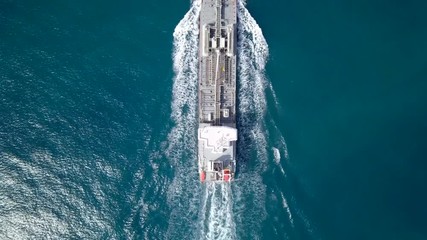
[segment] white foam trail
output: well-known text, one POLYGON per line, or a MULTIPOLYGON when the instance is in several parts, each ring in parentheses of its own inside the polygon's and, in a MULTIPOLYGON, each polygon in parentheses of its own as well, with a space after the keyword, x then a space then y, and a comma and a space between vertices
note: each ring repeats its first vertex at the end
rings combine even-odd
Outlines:
POLYGON ((237 235, 242 238, 256 238, 262 229, 262 223, 267 214, 265 205, 266 197, 266 187, 263 182, 262 175, 268 167, 268 155, 267 130, 265 121, 266 105, 265 89, 267 85, 267 81, 265 75, 265 67, 268 57, 268 46, 260 28, 254 19, 245 7, 244 1, 239 1, 237 13, 238 15, 238 54, 238 126, 239 130, 238 151, 239 172, 238 177, 239 181, 235 181, 232 186, 233 190, 233 204, 234 216, 237 228, 237 235))
MULTIPOLYGON (((198 181, 197 171, 196 138, 195 130, 197 126, 196 116, 198 64, 198 19, 202 0, 194 0, 191 8, 177 26, 174 33, 174 49, 173 58, 175 75, 173 87, 172 118, 176 124, 168 136, 167 156, 174 170, 175 176, 169 188, 168 195, 168 203, 172 211, 167 235, 167 239, 181 238, 185 236, 189 239, 231 239, 260 236, 261 225, 266 216, 266 187, 262 180, 262 174, 266 171, 268 163, 268 132, 266 127, 265 116, 267 106, 265 89, 270 88, 277 106, 278 102, 272 86, 265 77, 265 67, 268 57, 268 46, 260 28, 246 8, 244 0, 238 2, 238 84, 238 117, 239 137, 238 150, 239 172, 238 179, 230 185, 209 183, 201 187, 198 181), (253 149, 252 153, 246 149, 253 149), (197 232, 188 233, 193 230, 197 232)), ((274 152, 276 161, 280 167, 280 152, 283 151, 288 159, 286 145, 282 136, 280 146, 274 152)), ((293 220, 291 212, 282 194, 282 204, 287 210, 291 222, 293 227, 293 220)))
POLYGON ((255 114, 256 120, 261 121, 264 116, 266 107, 265 89, 266 81, 264 74, 265 66, 268 56, 268 46, 262 34, 262 32, 256 22, 241 2, 238 6, 238 16, 239 18, 238 33, 239 40, 238 45, 238 54, 239 64, 238 68, 239 76, 239 101, 240 119, 246 123, 251 120, 247 114, 247 113, 251 113, 255 114))
MULTIPOLYGON (((286 174, 282 166, 280 160, 281 162, 281 157, 280 150, 278 148, 274 147, 272 148, 273 152, 274 160, 276 164, 284 176, 286 177, 286 174)), ((285 151, 285 157, 287 153, 285 151)))
POLYGON ((274 157, 276 164, 280 164, 280 162, 281 158, 279 149, 278 149, 274 147, 272 149, 273 151, 274 157))
MULTIPOLYGON (((260 166, 263 171, 266 166, 267 156, 267 152, 266 148, 267 144, 265 123, 264 118, 266 110, 266 106, 265 87, 267 83, 264 72, 266 63, 268 56, 268 46, 260 28, 254 19, 244 6, 244 2, 240 1, 238 5, 238 17, 239 21, 238 28, 238 63, 238 83, 239 87, 238 92, 238 99, 239 103, 238 110, 238 119, 240 144, 237 146, 248 148, 247 143, 243 144, 241 143, 247 140, 253 144, 257 151, 257 157, 260 161, 260 166)), ((248 151, 240 151, 241 155, 248 151)), ((243 159, 249 157, 242 155, 243 159)))
POLYGON ((273 123, 274 129, 276 133, 279 137, 279 141, 278 146, 279 144, 279 149, 280 149, 284 152, 284 156, 285 160, 289 160, 289 155, 287 145, 283 136, 281 132, 278 128, 276 124, 273 123))
POLYGON ((296 227, 294 226, 294 222, 291 211, 289 207, 286 199, 283 193, 281 191, 280 196, 281 194, 282 204, 283 208, 285 209, 288 215, 288 218, 291 224, 292 228, 296 227))
MULTIPOLYGON (((183 166, 183 154, 190 158, 195 157, 196 152, 194 146, 195 146, 196 138, 194 130, 197 128, 196 120, 197 86, 197 79, 198 73, 197 69, 198 63, 198 53, 197 49, 198 43, 198 28, 197 23, 200 10, 200 1, 195 1, 191 8, 177 26, 174 32, 174 43, 173 62, 175 75, 173 84, 172 119, 176 124, 168 136, 168 147, 166 153, 173 166, 178 168, 183 166)), ((189 159, 188 162, 193 162, 194 159, 189 159)))
POLYGON ((207 183, 207 195, 210 201, 209 211, 206 212, 207 217, 205 220, 207 226, 205 231, 201 231, 206 239, 236 239, 235 222, 234 224, 232 205, 232 198, 231 189, 229 184, 215 183, 207 183))
POLYGON ((269 89, 273 97, 274 102, 277 109, 280 109, 280 104, 277 97, 276 93, 271 82, 269 84, 269 89))
MULTIPOLYGON (((173 142, 172 147, 183 144, 175 141, 180 140, 177 136, 185 140, 184 144, 186 144, 190 141, 194 141, 194 134, 188 134, 190 129, 193 131, 196 126, 197 89, 198 65, 198 51, 196 46, 198 46, 198 29, 197 22, 200 10, 200 1, 195 1, 191 8, 177 26, 174 32, 174 43, 173 64, 175 73, 175 77, 173 87, 172 118, 176 124, 176 125, 169 136, 168 140, 173 142)), ((174 148, 172 150, 180 150, 174 148)))
POLYGON ((175 175, 168 192, 168 203, 172 210, 167 235, 168 240, 185 237, 189 239, 236 239, 235 226, 232 214, 232 198, 231 190, 228 185, 208 184, 201 189, 197 174, 196 138, 195 131, 197 127, 196 116, 198 64, 198 20, 201 0, 193 1, 191 8, 177 26, 174 33, 174 49, 173 58, 175 75, 173 89, 172 116, 175 126, 168 136, 167 156, 175 171, 175 175), (200 227, 195 229, 195 225, 200 227))
POLYGON ((197 225, 196 221, 199 211, 201 190, 198 181, 197 171, 196 142, 195 130, 197 127, 196 117, 198 62, 198 20, 201 0, 193 2, 191 8, 186 14, 176 27, 174 33, 173 65, 175 74, 172 93, 173 93, 172 108, 172 119, 175 125, 168 136, 168 145, 166 151, 166 155, 174 171, 175 176, 169 186, 167 197, 169 206, 171 210, 168 229, 166 236, 167 239, 176 239, 185 236, 189 239, 194 239, 195 232, 191 233, 192 227, 197 225))

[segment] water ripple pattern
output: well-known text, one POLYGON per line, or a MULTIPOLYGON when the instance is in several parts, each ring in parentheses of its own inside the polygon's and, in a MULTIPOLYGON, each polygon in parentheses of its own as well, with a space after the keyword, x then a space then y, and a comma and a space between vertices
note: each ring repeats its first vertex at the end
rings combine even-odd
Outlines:
POLYGON ((175 125, 169 134, 167 139, 168 145, 166 151, 167 158, 174 169, 174 177, 168 191, 168 204, 171 210, 168 229, 166 235, 168 239, 177 239, 185 236, 189 239, 197 239, 197 234, 194 230, 194 226, 197 226, 197 219, 199 212, 201 188, 198 181, 196 149, 196 134, 197 124, 196 119, 197 99, 198 53, 198 27, 197 23, 200 10, 200 1, 195 1, 188 12, 175 28, 174 35, 174 43, 173 60, 175 76, 173 85, 172 118, 175 125))

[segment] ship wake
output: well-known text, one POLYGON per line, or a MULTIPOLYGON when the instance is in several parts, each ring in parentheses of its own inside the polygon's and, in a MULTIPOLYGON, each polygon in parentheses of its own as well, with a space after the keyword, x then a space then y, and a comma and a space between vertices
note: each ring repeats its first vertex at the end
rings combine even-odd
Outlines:
POLYGON ((201 211, 199 216, 200 222, 199 234, 200 234, 198 239, 236 239, 236 229, 233 215, 232 196, 232 192, 229 184, 208 182, 205 187, 203 194, 203 201, 201 205, 201 211))
MULTIPOLYGON (((174 177, 168 191, 168 204, 171 211, 167 235, 168 239, 184 238, 189 239, 220 239, 253 238, 261 232, 261 225, 266 216, 266 187, 262 180, 262 175, 267 169, 269 161, 273 159, 269 149, 273 149, 268 144, 268 131, 265 118, 267 102, 265 94, 265 89, 273 89, 265 76, 265 67, 268 57, 268 46, 260 28, 246 8, 243 0, 238 2, 238 64, 237 68, 238 78, 238 115, 237 124, 239 133, 237 147, 238 161, 236 180, 230 184, 212 183, 200 184, 198 180, 196 147, 197 143, 196 131, 197 127, 197 119, 196 114, 197 104, 198 58, 198 19, 202 0, 194 0, 191 8, 177 26, 174 33, 174 48, 173 57, 175 76, 173 86, 172 117, 175 125, 168 136, 168 146, 166 150, 166 154, 174 171, 174 177)), ((283 143, 279 150, 287 153, 286 147, 283 143)), ((289 212, 290 221, 293 223, 291 212, 289 212)))
POLYGON ((166 235, 167 239, 197 239, 198 233, 194 231, 200 210, 201 198, 202 189, 198 180, 196 147, 196 134, 197 124, 196 117, 198 62, 198 26, 197 24, 200 11, 200 1, 194 1, 191 8, 186 14, 176 27, 173 35, 174 39, 173 64, 175 75, 173 85, 172 118, 175 125, 168 136, 168 145, 165 152, 168 159, 174 171, 174 177, 169 187, 167 196, 168 204, 171 210, 168 229, 166 235))

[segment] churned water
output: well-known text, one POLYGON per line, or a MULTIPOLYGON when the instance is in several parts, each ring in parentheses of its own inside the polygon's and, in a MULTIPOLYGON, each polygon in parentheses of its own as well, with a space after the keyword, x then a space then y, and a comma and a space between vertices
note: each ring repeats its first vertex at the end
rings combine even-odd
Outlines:
POLYGON ((187 1, 135 1, 91 3, 84 1, 52 1, 2 0, 0 8, 0 239, 426 239, 427 206, 425 150, 427 127, 427 14, 427 5, 422 1, 323 1, 238 1, 238 172, 233 184, 199 184, 197 171, 196 136, 198 18, 201 0, 187 1))

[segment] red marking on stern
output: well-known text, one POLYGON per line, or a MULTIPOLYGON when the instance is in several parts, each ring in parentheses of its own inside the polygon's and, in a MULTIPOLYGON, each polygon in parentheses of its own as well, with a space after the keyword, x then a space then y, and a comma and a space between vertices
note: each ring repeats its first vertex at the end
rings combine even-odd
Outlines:
POLYGON ((224 181, 229 182, 230 180, 230 175, 229 174, 225 174, 224 177, 224 181))
POLYGON ((230 171, 229 169, 225 169, 224 171, 223 169, 223 177, 224 181, 229 182, 231 178, 230 171))
POLYGON ((200 174, 200 181, 203 182, 205 181, 206 176, 204 171, 201 171, 200 174))

